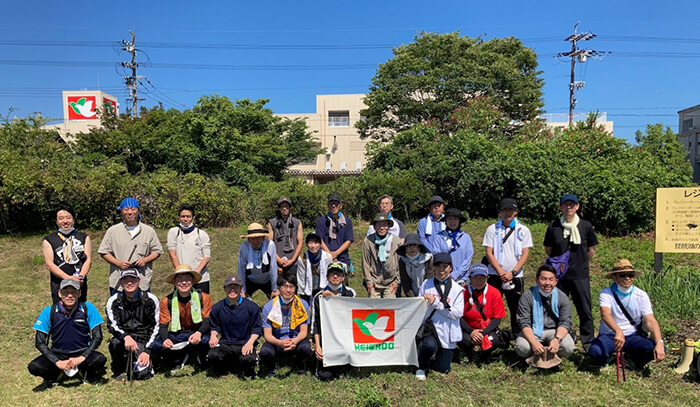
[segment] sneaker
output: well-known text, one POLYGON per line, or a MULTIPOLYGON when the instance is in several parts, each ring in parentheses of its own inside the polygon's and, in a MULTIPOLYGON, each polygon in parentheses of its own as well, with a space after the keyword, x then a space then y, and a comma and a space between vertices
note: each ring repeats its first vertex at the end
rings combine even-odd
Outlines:
POLYGON ((117 376, 114 377, 114 380, 120 382, 125 382, 127 379, 127 377, 126 373, 122 373, 117 376))
POLYGON ((267 378, 273 378, 277 377, 277 369, 274 369, 267 373, 267 378))
POLYGON ((419 368, 416 372, 416 379, 421 381, 426 380, 426 373, 424 370, 420 369, 419 368))

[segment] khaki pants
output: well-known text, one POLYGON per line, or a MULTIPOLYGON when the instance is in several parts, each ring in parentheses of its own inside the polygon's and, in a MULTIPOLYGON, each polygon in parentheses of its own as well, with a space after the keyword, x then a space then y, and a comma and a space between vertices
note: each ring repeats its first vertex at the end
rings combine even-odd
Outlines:
POLYGON ((396 293, 392 291, 391 287, 379 288, 375 286, 371 293, 369 297, 374 299, 383 298, 396 298, 396 293))

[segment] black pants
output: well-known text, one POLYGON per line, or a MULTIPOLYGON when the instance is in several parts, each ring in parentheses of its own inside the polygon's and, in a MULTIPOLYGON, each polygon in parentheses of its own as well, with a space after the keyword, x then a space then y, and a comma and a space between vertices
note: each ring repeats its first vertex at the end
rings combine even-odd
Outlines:
MULTIPOLYGON (((32 375, 40 377, 47 381, 56 381, 63 371, 57 367, 54 363, 44 356, 40 355, 29 363, 28 370, 32 375)), ((80 373, 85 374, 86 380, 94 380, 104 375, 105 371, 106 357, 98 351, 93 351, 78 367, 80 373)), ((60 360, 66 360, 72 357, 81 356, 82 352, 75 354, 71 354, 55 353, 60 360)))
POLYGON ((250 354, 246 355, 242 355, 242 345, 227 344, 219 343, 219 346, 211 349, 208 353, 207 359, 216 374, 223 375, 229 372, 236 374, 240 373, 246 376, 253 376, 256 363, 256 355, 255 350, 250 354))
POLYGON ((201 282, 194 285, 194 288, 208 294, 210 293, 210 281, 205 281, 207 282, 201 282))
POLYGON ((591 304, 590 283, 590 279, 585 279, 567 280, 559 280, 557 287, 561 290, 568 296, 570 295, 576 309, 579 319, 580 338, 584 351, 587 352, 591 344, 595 338, 591 304))
POLYGON ((489 275, 487 282, 490 285, 497 288, 505 298, 509 310, 511 330, 516 337, 520 331, 517 321, 517 312, 518 304, 523 292, 523 287, 524 285, 523 278, 513 278, 512 282, 514 283, 515 287, 510 290, 503 290, 502 285, 502 281, 498 275, 489 275))
MULTIPOLYGON (((128 366, 129 358, 129 352, 126 351, 123 341, 113 337, 108 343, 108 347, 112 360, 111 365, 111 369, 114 375, 117 376, 122 373, 126 373, 128 369, 133 369, 133 366, 128 366)), ((133 379, 140 380, 144 380, 150 378, 152 375, 153 363, 153 358, 151 358, 151 365, 149 368, 139 371, 133 371, 133 379)), ((132 354, 132 363, 137 361, 138 356, 145 350, 145 344, 136 339, 138 346, 138 351, 134 354, 132 354)))
MULTIPOLYGON (((52 275, 50 282, 52 299, 54 304, 58 302, 60 298, 59 299, 58 293, 60 285, 62 280, 56 278, 52 275)), ((81 294, 79 300, 82 304, 87 301, 88 281, 87 277, 85 277, 81 286, 81 294)))
POLYGON ((294 350, 287 353, 281 348, 283 347, 273 345, 267 342, 262 345, 260 351, 260 356, 261 362, 268 372, 274 371, 277 357, 286 354, 292 354, 295 358, 296 364, 295 369, 304 369, 304 360, 312 354, 311 346, 309 340, 303 340, 298 343, 294 350))
POLYGON ((317 370, 317 376, 319 380, 324 381, 329 381, 339 377, 343 370, 351 365, 336 366, 332 366, 324 367, 322 361, 318 361, 317 370))
POLYGON ((250 299, 255 292, 259 290, 263 291, 268 298, 270 298, 272 292, 271 285, 269 281, 265 283, 261 284, 254 282, 247 278, 246 279, 246 297, 250 299))
MULTIPOLYGON (((493 346, 487 350, 482 352, 482 357, 487 357, 497 348, 507 349, 510 343, 504 338, 502 333, 497 329, 488 334, 494 338, 491 341, 493 346)), ((456 344, 464 353, 470 356, 474 354, 474 345, 471 338, 470 334, 462 330, 462 340, 456 344)))

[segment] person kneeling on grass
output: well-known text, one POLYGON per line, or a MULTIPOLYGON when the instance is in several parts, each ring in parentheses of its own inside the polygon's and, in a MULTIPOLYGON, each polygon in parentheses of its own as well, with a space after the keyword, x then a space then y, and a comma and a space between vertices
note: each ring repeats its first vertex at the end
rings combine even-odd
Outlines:
POLYGON ((473 356, 475 351, 479 351, 481 359, 485 360, 496 347, 507 348, 509 344, 509 338, 498 329, 500 322, 506 316, 505 309, 501 295, 497 288, 487 284, 488 268, 480 262, 471 266, 469 275, 470 281, 464 292, 464 297, 465 306, 463 315, 459 322, 462 330, 462 339, 458 344, 460 349, 469 356, 473 356))
POLYGON ((174 284, 175 290, 170 294, 162 298, 160 302, 159 323, 159 336, 154 343, 153 348, 162 359, 162 365, 165 370, 170 370, 179 365, 184 365, 192 350, 199 361, 200 366, 204 367, 209 347, 210 324, 209 319, 212 306, 212 301, 209 295, 193 288, 194 284, 200 281, 201 275, 193 270, 189 265, 184 264, 179 266, 165 279, 169 283, 174 284))
POLYGON ((640 369, 653 359, 659 361, 665 359, 665 349, 658 322, 654 317, 650 301, 646 292, 634 285, 634 278, 640 275, 641 271, 635 270, 630 261, 625 259, 615 261, 612 271, 605 276, 614 280, 612 285, 601 290, 599 298, 601 313, 601 319, 599 335, 592 343, 588 353, 594 364, 601 366, 606 365, 611 355, 617 351, 624 351, 626 361, 631 362, 633 368, 640 369), (652 338, 648 337, 647 330, 651 334, 652 338))
POLYGON ((311 355, 311 346, 308 339, 309 309, 308 303, 296 295, 297 283, 296 275, 289 273, 285 273, 277 279, 280 295, 267 302, 262 308, 262 324, 265 341, 260 350, 260 360, 268 373, 268 377, 276 376, 276 358, 283 355, 291 355, 295 357, 295 368, 300 375, 306 371, 304 360, 311 355))
POLYGON ((561 358, 567 358, 574 353, 574 341, 570 334, 572 318, 572 309, 569 299, 557 286, 556 270, 551 266, 543 265, 536 270, 536 286, 523 293, 518 305, 517 320, 520 329, 520 333, 516 340, 515 351, 521 358, 529 358, 534 355, 534 359, 528 360, 529 363, 542 368, 554 367, 558 362, 554 356, 561 358), (553 358, 555 362, 550 363, 553 358))
POLYGON ((42 377, 46 383, 56 382, 63 374, 71 378, 81 371, 84 382, 95 382, 102 378, 105 371, 106 357, 96 350, 102 341, 101 325, 103 320, 96 308, 90 302, 80 303, 80 283, 75 280, 65 279, 60 283, 58 293, 60 301, 43 309, 33 327, 36 332, 35 344, 41 355, 30 362, 28 366, 29 371, 32 375, 42 377))
POLYGON ((451 277, 452 267, 452 260, 449 253, 436 253, 433 259, 435 278, 424 281, 418 293, 430 304, 424 322, 430 319, 434 325, 437 336, 424 337, 418 346, 418 362, 419 366, 415 376, 419 380, 425 380, 430 360, 435 356, 434 370, 441 373, 449 373, 454 347, 463 339, 459 321, 463 314, 464 308, 463 288, 456 283, 451 277))
POLYGON ((246 376, 253 376, 257 360, 255 350, 258 338, 262 335, 262 322, 258 305, 242 296, 242 290, 243 282, 240 276, 231 273, 224 281, 224 287, 226 294, 226 298, 214 304, 210 315, 211 335, 209 342, 210 350, 207 357, 212 366, 214 372, 219 375, 226 375, 229 371, 246 376))

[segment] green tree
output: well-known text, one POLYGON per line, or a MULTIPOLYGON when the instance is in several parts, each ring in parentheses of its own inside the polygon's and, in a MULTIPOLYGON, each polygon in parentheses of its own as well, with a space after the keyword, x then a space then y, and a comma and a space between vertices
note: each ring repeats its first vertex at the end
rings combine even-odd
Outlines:
POLYGON ((356 124, 362 136, 388 141, 396 132, 404 131, 417 123, 432 121, 441 126, 446 126, 453 111, 466 105, 468 100, 478 96, 491 95, 497 102, 497 106, 509 120, 526 121, 533 119, 541 112, 543 81, 538 70, 535 52, 513 37, 484 41, 479 38, 461 37, 458 32, 446 34, 427 33, 423 32, 415 37, 415 42, 394 48, 394 57, 379 67, 364 102, 368 107, 360 112, 364 119, 356 124))

